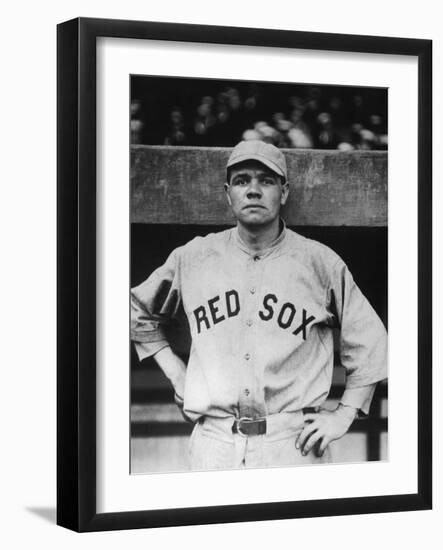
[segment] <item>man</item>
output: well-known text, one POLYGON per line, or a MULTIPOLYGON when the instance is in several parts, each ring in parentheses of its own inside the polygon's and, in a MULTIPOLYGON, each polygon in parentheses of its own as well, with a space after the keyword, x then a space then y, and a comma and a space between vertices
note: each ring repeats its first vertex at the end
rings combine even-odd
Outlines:
POLYGON ((280 217, 280 209, 287 201, 289 190, 285 157, 275 146, 258 141, 242 141, 234 148, 227 164, 226 198, 238 223, 235 228, 197 238, 172 252, 167 261, 144 282, 132 290, 132 314, 131 333, 140 359, 152 355, 173 385, 176 401, 186 417, 195 424, 190 441, 189 457, 191 469, 255 467, 330 462, 329 444, 346 433, 358 413, 367 414, 376 383, 386 377, 386 333, 382 323, 353 280, 344 262, 329 248, 287 229, 280 217), (175 355, 164 335, 163 326, 182 306, 188 318, 192 340, 188 366, 175 355), (342 364, 346 370, 346 387, 338 407, 331 412, 322 407, 331 387, 334 355, 333 327, 339 328, 339 350, 342 364))

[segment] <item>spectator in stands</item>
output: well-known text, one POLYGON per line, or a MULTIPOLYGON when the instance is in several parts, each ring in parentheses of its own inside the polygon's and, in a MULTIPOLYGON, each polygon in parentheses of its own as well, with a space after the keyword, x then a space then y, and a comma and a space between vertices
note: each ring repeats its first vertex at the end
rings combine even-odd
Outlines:
POLYGON ((245 98, 243 105, 244 117, 245 126, 249 128, 253 126, 254 122, 262 117, 262 107, 261 103, 262 95, 260 91, 260 87, 255 84, 251 84, 249 88, 246 93, 245 98))
POLYGON ((219 102, 216 108, 216 123, 214 128, 213 139, 213 144, 219 146, 231 146, 232 143, 231 118, 230 112, 228 106, 223 102, 219 102))
POLYGON ((193 124, 193 131, 194 135, 193 140, 193 144, 207 146, 211 145, 211 131, 216 122, 216 119, 212 112, 213 99, 209 96, 204 96, 197 108, 193 124))
POLYGON ((252 141, 261 140, 262 136, 259 132, 253 129, 248 129, 243 133, 242 138, 243 141, 252 141))
POLYGON ((260 126, 259 130, 258 130, 262 137, 261 136, 261 141, 271 144, 275 145, 279 139, 279 135, 276 129, 271 126, 267 124, 260 126))
POLYGON ((142 133, 144 126, 143 122, 141 119, 141 101, 138 99, 132 99, 130 106, 130 113, 131 117, 130 122, 130 136, 131 144, 138 144, 142 143, 142 133))
POLYGON ((351 118, 350 122, 356 124, 360 124, 364 127, 366 124, 367 114, 365 109, 364 102, 363 98, 361 94, 356 94, 352 96, 351 103, 352 107, 351 108, 351 118))
POLYGON ((332 119, 330 113, 326 112, 323 112, 318 115, 317 120, 317 129, 315 139, 316 146, 322 149, 333 149, 337 148, 339 141, 337 133, 332 123, 332 119))
POLYGON ((376 148, 376 138, 375 134, 371 131, 365 128, 363 128, 360 132, 360 140, 359 149, 366 150, 371 150, 375 148, 376 148))
POLYGON ((237 143, 240 139, 242 134, 245 129, 245 115, 239 91, 235 88, 228 88, 226 91, 227 99, 227 103, 230 113, 230 122, 231 144, 237 143))
POLYGON ((290 147, 297 148, 313 148, 313 141, 312 137, 311 132, 308 126, 303 120, 303 116, 304 110, 300 107, 296 107, 292 112, 290 118, 292 125, 291 129, 288 132, 288 138, 290 142, 290 147))
POLYGON ((381 115, 375 114, 371 114, 369 117, 368 129, 374 133, 375 137, 375 149, 387 149, 387 129, 383 119, 381 115))
POLYGON ((292 144, 288 134, 292 127, 291 122, 285 119, 279 119, 276 124, 276 129, 279 135, 277 143, 275 145, 281 148, 291 148, 292 144))
POLYGON ((303 119, 306 123, 311 129, 312 132, 317 123, 317 118, 320 112, 320 107, 321 89, 317 87, 310 87, 307 97, 303 107, 304 108, 303 119))
POLYGON ((187 145, 188 143, 185 127, 183 113, 181 109, 176 107, 171 110, 169 119, 168 130, 164 142, 165 145, 187 145))

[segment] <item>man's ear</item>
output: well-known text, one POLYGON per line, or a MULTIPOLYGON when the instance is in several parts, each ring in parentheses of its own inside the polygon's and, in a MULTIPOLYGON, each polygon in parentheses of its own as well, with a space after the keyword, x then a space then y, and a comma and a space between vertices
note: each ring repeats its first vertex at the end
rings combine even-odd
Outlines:
POLYGON ((228 183, 224 183, 224 188, 226 196, 229 206, 231 206, 231 199, 229 193, 229 191, 230 187, 228 183))
POLYGON ((282 188, 281 205, 284 205, 286 202, 288 198, 289 192, 289 184, 290 183, 286 182, 282 184, 282 188))

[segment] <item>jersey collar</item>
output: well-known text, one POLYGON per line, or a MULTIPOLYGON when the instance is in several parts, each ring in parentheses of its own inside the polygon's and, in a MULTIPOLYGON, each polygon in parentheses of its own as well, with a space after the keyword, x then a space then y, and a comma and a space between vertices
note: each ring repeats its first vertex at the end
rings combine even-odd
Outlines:
POLYGON ((245 242, 241 238, 238 231, 237 227, 233 228, 233 232, 234 240, 235 245, 248 255, 253 257, 257 256, 261 258, 267 257, 275 252, 280 249, 286 239, 287 233, 286 225, 283 219, 280 218, 280 232, 278 236, 269 246, 264 249, 259 251, 250 249, 245 242))

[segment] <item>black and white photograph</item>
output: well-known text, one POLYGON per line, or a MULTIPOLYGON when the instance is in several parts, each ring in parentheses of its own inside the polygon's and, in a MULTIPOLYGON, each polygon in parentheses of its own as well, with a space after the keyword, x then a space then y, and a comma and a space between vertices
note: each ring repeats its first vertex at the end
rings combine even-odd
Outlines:
POLYGON ((132 74, 127 124, 130 132, 130 343, 130 473, 135 474, 308 466, 389 460, 388 431, 388 88, 341 86, 302 82, 276 82, 185 78, 132 74))

